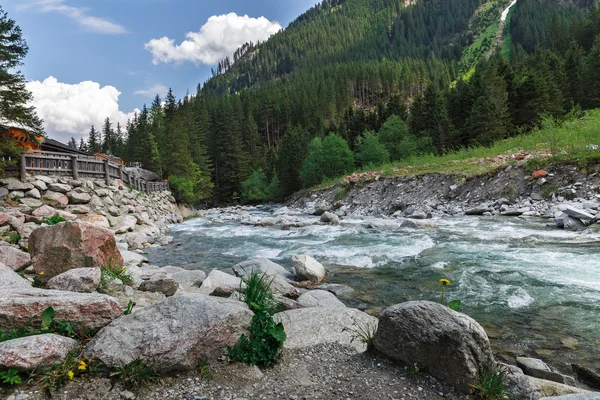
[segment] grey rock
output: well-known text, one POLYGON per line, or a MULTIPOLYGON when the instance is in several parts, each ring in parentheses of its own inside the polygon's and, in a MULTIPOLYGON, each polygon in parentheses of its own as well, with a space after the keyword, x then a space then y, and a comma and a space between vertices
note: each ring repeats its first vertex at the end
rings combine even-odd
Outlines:
POLYGON ((296 275, 299 280, 304 281, 302 280, 310 281, 315 283, 319 283, 325 278, 326 272, 323 266, 317 261, 313 258, 307 255, 293 255, 292 258, 292 265, 294 269, 296 275))
POLYGON ((295 279, 294 275, 280 265, 273 262, 266 258, 256 258, 242 262, 232 267, 234 274, 239 277, 245 276, 252 272, 266 273, 268 275, 278 275, 286 279, 295 279))
POLYGON ((25 196, 28 197, 36 199, 41 199, 41 195, 39 190, 35 188, 25 193, 25 196))
POLYGON ((161 180, 160 176, 150 171, 140 168, 126 168, 126 171, 135 175, 136 178, 138 178, 151 182, 157 182, 161 180))
POLYGON ((31 257, 29 253, 26 253, 16 248, 9 246, 2 246, 0 249, 0 263, 2 263, 15 271, 19 271, 27 267, 31 262, 31 257))
POLYGON ((162 245, 166 245, 170 244, 173 240, 174 239, 173 236, 164 235, 159 238, 159 243, 162 245))
POLYGON ((42 206, 43 204, 40 200, 32 198, 22 198, 18 201, 22 204, 30 208, 37 208, 42 206))
POLYGON ((395 230, 400 228, 400 224, 398 221, 390 220, 376 220, 368 223, 367 227, 371 229, 374 229, 384 231, 395 230))
POLYGON ((0 187, 0 199, 4 199, 9 193, 8 189, 7 189, 4 187, 0 187))
POLYGON ((323 284, 319 286, 318 285, 317 289, 326 290, 332 293, 336 296, 339 297, 348 297, 354 293, 355 291, 354 289, 348 286, 340 284, 323 284))
POLYGON ((144 256, 135 252, 120 249, 120 252, 123 259, 123 265, 126 266, 133 265, 137 266, 141 266, 144 262, 148 262, 148 259, 144 256))
POLYGON ((288 349, 303 348, 309 348, 320 344, 335 343, 354 347, 358 352, 366 350, 366 346, 360 339, 357 333, 361 330, 372 332, 376 332, 378 319, 356 309, 346 308, 303 308, 276 313, 274 319, 283 323, 287 337, 283 347, 288 349))
POLYGON ((592 388, 600 390, 600 373, 594 371, 587 367, 576 364, 571 364, 572 368, 576 375, 579 380, 585 383, 592 388))
POLYGON ((600 393, 596 393, 590 392, 588 393, 569 394, 560 396, 546 397, 539 399, 541 400, 600 400, 600 393))
POLYGON ((36 180, 33 182, 33 186, 39 190, 43 191, 47 190, 47 187, 46 183, 40 180, 36 180))
POLYGON ((401 223, 400 227, 404 229, 414 229, 435 228, 436 224, 432 221, 426 220, 406 220, 401 223))
POLYGON ((514 399, 538 399, 547 397, 558 398, 556 396, 561 396, 571 394, 586 394, 591 393, 585 390, 555 382, 541 379, 526 375, 520 374, 508 374, 506 381, 507 390, 514 399))
POLYGON ((13 178, 7 178, 0 180, 1 183, 10 191, 25 191, 33 189, 34 187, 31 183, 21 182, 20 180, 13 178))
POLYGON ((119 208, 115 206, 110 206, 108 209, 108 213, 113 216, 116 217, 120 216, 121 214, 121 212, 119 208))
POLYGON ((527 375, 568 385, 575 386, 575 381, 573 377, 554 372, 541 360, 533 358, 523 357, 516 357, 517 364, 523 371, 527 375))
POLYGON ((56 183, 52 183, 48 185, 48 189, 52 191, 65 194, 71 191, 73 189, 67 184, 56 183))
POLYGON ((240 336, 250 324, 253 314, 244 303, 232 300, 203 296, 189 297, 173 297, 145 308, 127 316, 123 316, 99 332, 87 346, 84 353, 86 357, 99 360, 108 366, 123 366, 137 359, 155 364, 159 372, 167 372, 194 369, 200 360, 219 356, 224 349, 235 344, 240 336))
POLYGON ((25 197, 25 193, 22 191, 14 191, 10 193, 10 197, 12 200, 21 199, 25 197))
POLYGON ((488 207, 480 206, 482 207, 476 207, 469 209, 465 210, 465 215, 472 216, 480 216, 487 212, 492 212, 493 210, 488 207))
POLYGON ((4 291, 8 291, 9 289, 22 288, 30 288, 31 286, 30 282, 18 275, 13 269, 8 267, 0 262, 0 293, 4 293, 4 291))
POLYGON ((297 298, 300 294, 297 288, 288 283, 287 279, 294 276, 281 266, 265 258, 259 258, 257 259, 249 260, 238 264, 232 268, 235 275, 241 278, 245 278, 250 274, 254 272, 260 274, 265 274, 271 283, 271 289, 288 297, 297 298))
POLYGON ((392 358, 409 363, 416 363, 421 368, 426 367, 431 375, 451 385, 464 392, 469 393, 471 389, 468 385, 477 381, 479 368, 483 365, 490 365, 493 361, 489 340, 483 328, 473 319, 463 314, 456 312, 441 304, 424 301, 411 301, 390 307, 383 311, 379 320, 379 327, 374 339, 375 348, 392 358))
POLYGON ((83 293, 90 293, 96 291, 101 281, 101 269, 96 267, 94 268, 78 268, 69 270, 58 275, 49 280, 47 284, 49 289, 61 290, 65 291, 83 293))
MULTIPOLYGON (((13 287, 3 290, 0 296, 0 326, 7 330, 19 328, 29 323, 35 328, 40 322, 33 316, 39 316, 49 307, 53 307, 55 311, 55 318, 65 322, 70 322, 76 327, 100 328, 106 325, 123 314, 123 309, 119 304, 117 300, 109 296, 98 294, 77 293, 53 290, 48 290, 29 287, 13 287)), ((1 282, 3 287, 5 282, 1 282)))
POLYGON ((172 277, 187 291, 191 291, 199 289, 206 278, 205 272, 200 270, 191 270, 189 271, 185 271, 174 273, 173 272, 172 277))
POLYGON ((139 289, 142 291, 163 293, 167 297, 173 296, 177 291, 179 287, 179 283, 174 279, 166 275, 160 274, 154 274, 149 280, 145 280, 140 284, 139 289))
POLYGON ((69 198, 71 204, 86 204, 91 201, 92 197, 88 194, 73 191, 68 194, 68 198, 69 198))
MULTIPOLYGON (((585 225, 582 221, 578 219, 565 214, 559 218, 563 221, 562 222, 563 229, 571 231, 581 231, 586 229, 585 225)), ((560 226, 560 224, 557 220, 557 226, 560 226)))
POLYGON ((50 201, 56 207, 64 208, 68 203, 68 197, 61 193, 49 190, 47 191, 46 191, 43 197, 46 200, 50 201))
POLYGON ((44 334, 40 335, 30 336, 7 341, 0 343, 0 367, 8 369, 15 369, 19 371, 30 371, 59 364, 64 361, 69 353, 78 349, 79 343, 73 339, 53 334, 44 334))
POLYGON ((226 291, 232 291, 239 290, 242 284, 242 280, 239 278, 223 272, 216 270, 212 270, 208 275, 202 284, 198 292, 202 294, 209 295, 216 291, 214 290, 220 289, 226 291))
POLYGON ((305 293, 298 297, 297 302, 304 307, 341 308, 347 307, 333 294, 327 291, 321 290, 312 290, 305 293))
POLYGON ((94 190, 95 194, 100 197, 106 197, 111 195, 111 191, 107 189, 103 188, 99 188, 94 190))
POLYGON ((340 220, 338 216, 330 212, 326 211, 321 216, 320 221, 325 223, 329 223, 333 225, 340 225, 340 220))
POLYGON ((594 216, 588 213, 581 209, 578 209, 572 206, 568 205, 562 205, 558 208, 566 214, 574 218, 576 218, 583 221, 590 221, 594 219, 594 216))

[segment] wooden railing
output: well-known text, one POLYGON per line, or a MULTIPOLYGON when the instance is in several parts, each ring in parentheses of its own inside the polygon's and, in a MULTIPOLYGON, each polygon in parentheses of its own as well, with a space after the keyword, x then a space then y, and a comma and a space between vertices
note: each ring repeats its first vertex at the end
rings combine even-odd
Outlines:
POLYGON ((132 185, 137 190, 143 191, 147 193, 168 190, 168 183, 164 182, 150 182, 142 179, 136 176, 135 172, 127 172, 122 165, 113 163, 107 160, 103 160, 94 156, 90 156, 53 152, 37 152, 31 152, 23 153, 20 162, 20 176, 22 181, 26 181, 26 173, 34 174, 68 176, 76 180, 83 178, 100 179, 104 179, 107 185, 111 185, 114 179, 118 179, 126 185, 132 185))

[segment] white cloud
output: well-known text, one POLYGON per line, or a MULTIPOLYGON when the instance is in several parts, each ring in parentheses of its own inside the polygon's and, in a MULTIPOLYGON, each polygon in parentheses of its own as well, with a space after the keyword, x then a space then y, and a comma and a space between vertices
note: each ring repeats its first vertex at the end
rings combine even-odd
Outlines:
POLYGON ((157 94, 162 97, 162 96, 166 95, 168 91, 167 87, 161 84, 157 84, 149 88, 137 90, 133 93, 136 95, 150 96, 154 97, 157 94))
POLYGON ((120 34, 127 33, 127 30, 122 26, 109 20, 89 15, 87 8, 70 6, 65 4, 65 0, 40 0, 22 4, 18 7, 21 11, 31 9, 45 13, 52 12, 63 14, 76 22, 87 30, 98 33, 109 34, 120 34))
POLYGON ((27 89, 32 92, 34 99, 32 104, 36 109, 40 117, 44 119, 44 125, 47 135, 52 138, 65 142, 72 136, 78 140, 81 136, 86 140, 91 124, 100 129, 105 119, 109 117, 114 125, 118 122, 124 127, 127 119, 132 117, 134 113, 125 113, 119 110, 118 98, 121 93, 113 86, 107 86, 101 87, 99 83, 88 81, 81 82, 77 84, 69 84, 58 82, 56 78, 51 76, 42 81, 27 82, 27 89))
POLYGON ((240 17, 235 13, 210 17, 198 32, 188 32, 184 41, 180 45, 175 45, 175 40, 165 37, 150 40, 144 47, 153 54, 153 64, 166 63, 172 63, 179 64, 187 61, 199 64, 215 64, 226 56, 233 54, 235 50, 245 43, 250 42, 264 41, 283 28, 277 21, 269 21, 266 17, 252 18, 246 15, 240 17))

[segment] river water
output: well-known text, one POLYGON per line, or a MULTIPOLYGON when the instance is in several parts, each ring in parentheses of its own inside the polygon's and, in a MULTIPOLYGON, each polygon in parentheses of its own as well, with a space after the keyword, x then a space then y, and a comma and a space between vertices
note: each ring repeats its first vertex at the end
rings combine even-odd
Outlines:
MULTIPOLYGON (((255 257, 266 257, 289 268, 293 254, 309 254, 321 262, 328 271, 327 282, 346 284, 356 289, 354 297, 342 300, 348 305, 368 310, 379 310, 393 304, 410 300, 440 300, 441 277, 452 281, 445 294, 445 300, 461 299, 462 311, 474 318, 486 329, 498 358, 512 361, 514 357, 522 355, 537 357, 566 372, 570 371, 569 365, 572 361, 600 370, 600 232, 574 233, 547 227, 545 220, 527 220, 511 217, 459 217, 435 219, 436 227, 428 230, 409 230, 379 231, 366 228, 369 219, 344 219, 341 226, 316 225, 284 231, 280 226, 262 227, 250 226, 227 220, 227 215, 214 215, 173 226, 174 242, 170 245, 148 251, 151 262, 158 265, 177 265, 185 268, 209 271, 214 268, 225 270, 237 263, 255 257)), ((255 212, 252 217, 270 217, 269 213, 255 212)), ((298 218, 310 220, 318 217, 302 216, 298 218)))

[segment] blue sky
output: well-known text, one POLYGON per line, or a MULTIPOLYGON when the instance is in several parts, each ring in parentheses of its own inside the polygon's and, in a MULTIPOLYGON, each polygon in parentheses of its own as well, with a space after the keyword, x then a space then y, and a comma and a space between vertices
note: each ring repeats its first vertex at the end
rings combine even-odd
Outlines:
POLYGON ((34 104, 45 121, 48 136, 67 141, 70 136, 78 138, 86 134, 91 124, 98 125, 107 115, 116 121, 124 122, 134 109, 151 102, 157 91, 161 96, 167 87, 172 87, 177 97, 185 96, 187 90, 195 94, 197 84, 207 80, 216 61, 248 40, 265 39, 281 27, 285 27, 300 14, 315 4, 317 0, 94 0, 4 0, 1 5, 22 29, 30 49, 22 70, 35 97, 34 104))

